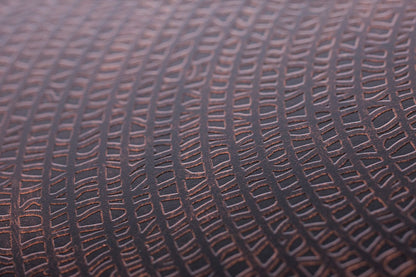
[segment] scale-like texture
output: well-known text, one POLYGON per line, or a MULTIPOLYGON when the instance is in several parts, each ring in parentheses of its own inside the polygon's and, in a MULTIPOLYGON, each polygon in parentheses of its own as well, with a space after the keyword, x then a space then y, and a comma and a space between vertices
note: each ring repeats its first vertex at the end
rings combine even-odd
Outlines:
POLYGON ((416 2, 411 0, 258 0, 84 1, 1 1, 0 13, 0 275, 35 276, 149 276, 291 276, 295 275, 416 276, 416 2))

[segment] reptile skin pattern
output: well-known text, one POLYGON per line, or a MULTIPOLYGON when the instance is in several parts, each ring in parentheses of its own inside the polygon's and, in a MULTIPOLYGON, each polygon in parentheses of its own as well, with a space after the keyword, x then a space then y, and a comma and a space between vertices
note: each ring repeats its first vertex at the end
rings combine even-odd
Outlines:
POLYGON ((0 10, 0 276, 374 276, 416 276, 416 0, 156 0, 152 1, 78 0, 1 0, 0 10))

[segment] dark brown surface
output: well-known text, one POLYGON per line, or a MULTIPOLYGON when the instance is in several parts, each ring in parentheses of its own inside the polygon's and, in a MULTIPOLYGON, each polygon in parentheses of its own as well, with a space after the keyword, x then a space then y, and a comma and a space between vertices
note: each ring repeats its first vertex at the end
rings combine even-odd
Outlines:
POLYGON ((37 276, 127 276, 237 276, 305 276, 416 276, 416 94, 416 2, 363 0, 315 1, 36 1, 1 1, 0 14, 0 275, 37 276))

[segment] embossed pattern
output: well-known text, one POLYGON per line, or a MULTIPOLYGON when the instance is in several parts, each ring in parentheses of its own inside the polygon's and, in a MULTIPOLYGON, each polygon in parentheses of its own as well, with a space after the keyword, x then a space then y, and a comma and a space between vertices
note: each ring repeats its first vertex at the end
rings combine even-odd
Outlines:
POLYGON ((331 0, 129 1, 2 1, 0 12, 0 276, 9 276, 401 276, 416 276, 416 2, 409 0, 331 0))

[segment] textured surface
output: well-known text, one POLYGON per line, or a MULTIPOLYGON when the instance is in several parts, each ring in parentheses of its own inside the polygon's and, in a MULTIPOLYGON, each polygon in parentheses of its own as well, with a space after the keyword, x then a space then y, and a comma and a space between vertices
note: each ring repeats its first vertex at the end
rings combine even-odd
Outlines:
POLYGON ((1 1, 0 13, 0 275, 165 276, 306 275, 403 276, 416 274, 416 94, 416 2, 403 0, 277 1, 35 1, 1 1))

